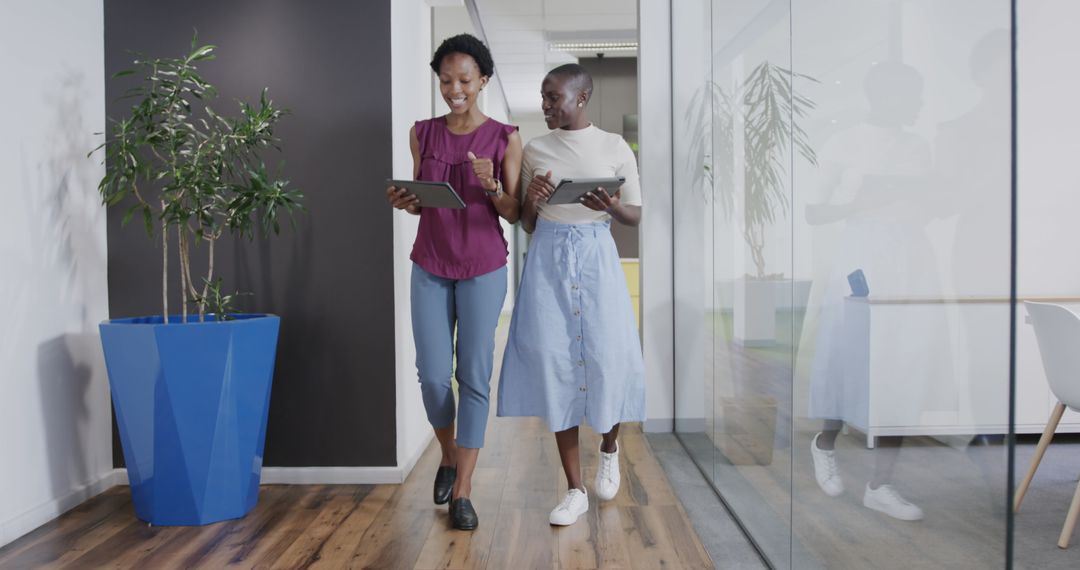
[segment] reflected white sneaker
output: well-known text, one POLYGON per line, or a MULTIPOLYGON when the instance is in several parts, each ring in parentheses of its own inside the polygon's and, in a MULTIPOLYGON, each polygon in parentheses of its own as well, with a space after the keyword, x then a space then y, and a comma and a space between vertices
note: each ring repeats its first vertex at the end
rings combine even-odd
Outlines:
POLYGON ((906 521, 917 521, 923 518, 923 511, 917 506, 907 501, 890 485, 882 485, 877 489, 872 489, 868 483, 863 500, 863 506, 884 513, 893 518, 906 521))
POLYGON ((602 443, 599 455, 599 464, 598 469, 594 483, 594 487, 596 495, 600 500, 605 501, 611 500, 617 495, 620 485, 619 452, 618 446, 615 451, 611 453, 606 453, 602 451, 602 443))
POLYGON ((580 489, 569 489, 562 502, 552 510, 549 517, 550 525, 565 526, 572 524, 577 520, 579 516, 587 512, 589 507, 587 495, 585 491, 580 489))
POLYGON ((844 492, 844 485, 839 473, 835 450, 823 450, 818 447, 817 442, 821 432, 815 435, 810 444, 816 482, 824 493, 831 497, 838 496, 844 492))

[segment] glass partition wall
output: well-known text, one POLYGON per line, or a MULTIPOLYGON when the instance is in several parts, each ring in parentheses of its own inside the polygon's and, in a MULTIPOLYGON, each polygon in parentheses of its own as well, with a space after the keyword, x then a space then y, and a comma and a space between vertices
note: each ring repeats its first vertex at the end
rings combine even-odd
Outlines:
MULTIPOLYGON (((672 3, 676 310, 676 432, 763 556, 776 568, 989 568, 1006 566, 1009 518, 1011 262, 1011 9, 1009 0, 682 0, 672 3)), ((1018 379, 1017 432, 1040 433, 1054 407, 1029 330, 1017 330, 1019 342, 1031 345, 1018 354, 1018 379)), ((1021 475, 1030 453, 1016 457, 1021 475)), ((1022 305, 1016 327, 1025 327, 1022 305)))

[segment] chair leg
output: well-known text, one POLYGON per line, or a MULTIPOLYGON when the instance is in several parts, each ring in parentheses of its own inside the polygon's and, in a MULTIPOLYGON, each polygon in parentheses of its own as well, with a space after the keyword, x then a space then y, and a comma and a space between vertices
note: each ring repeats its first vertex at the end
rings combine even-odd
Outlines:
POLYGON ((1059 401, 1055 407, 1040 439, 1028 470, 1024 478, 1018 488, 1014 500, 1014 512, 1018 512, 1019 508, 1037 469, 1060 421, 1067 407, 1059 401))
POLYGON ((1068 546, 1080 516, 1080 483, 1078 483, 1077 488, 1071 503, 1058 543, 1059 548, 1066 549, 1068 546))

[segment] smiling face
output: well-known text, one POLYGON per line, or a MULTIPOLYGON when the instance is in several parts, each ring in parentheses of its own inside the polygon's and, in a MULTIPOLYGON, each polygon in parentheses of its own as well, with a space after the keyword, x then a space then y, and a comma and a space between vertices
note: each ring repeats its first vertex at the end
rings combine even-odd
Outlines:
POLYGON ((452 114, 465 114, 475 105, 481 89, 487 84, 488 78, 482 75, 476 61, 469 55, 455 52, 446 55, 441 61, 439 75, 440 91, 452 114))
POLYGON ((547 75, 542 84, 542 108, 548 129, 573 128, 580 128, 584 111, 587 95, 580 90, 572 79, 558 75, 547 75))

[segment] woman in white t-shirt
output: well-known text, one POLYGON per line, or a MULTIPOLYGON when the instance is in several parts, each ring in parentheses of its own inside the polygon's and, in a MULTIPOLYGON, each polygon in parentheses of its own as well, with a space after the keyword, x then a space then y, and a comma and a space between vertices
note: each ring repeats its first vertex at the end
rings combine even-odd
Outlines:
POLYGON ((498 405, 498 416, 540 416, 555 434, 568 485, 566 497, 550 514, 551 525, 570 525, 588 510, 588 498, 582 480, 578 447, 578 426, 585 420, 603 437, 594 491, 603 501, 614 498, 620 485, 617 438, 621 421, 644 421, 644 379, 641 349, 629 293, 610 228, 611 220, 637 227, 641 214, 640 188, 635 157, 626 142, 618 135, 602 131, 589 122, 585 113, 592 90, 592 79, 579 64, 566 64, 551 71, 542 84, 543 112, 551 133, 531 141, 523 150, 522 187, 527 188, 520 221, 532 236, 511 324, 501 372, 498 405), (625 182, 612 197, 601 187, 586 195, 580 204, 554 205, 546 203, 559 179, 624 177, 625 182))

